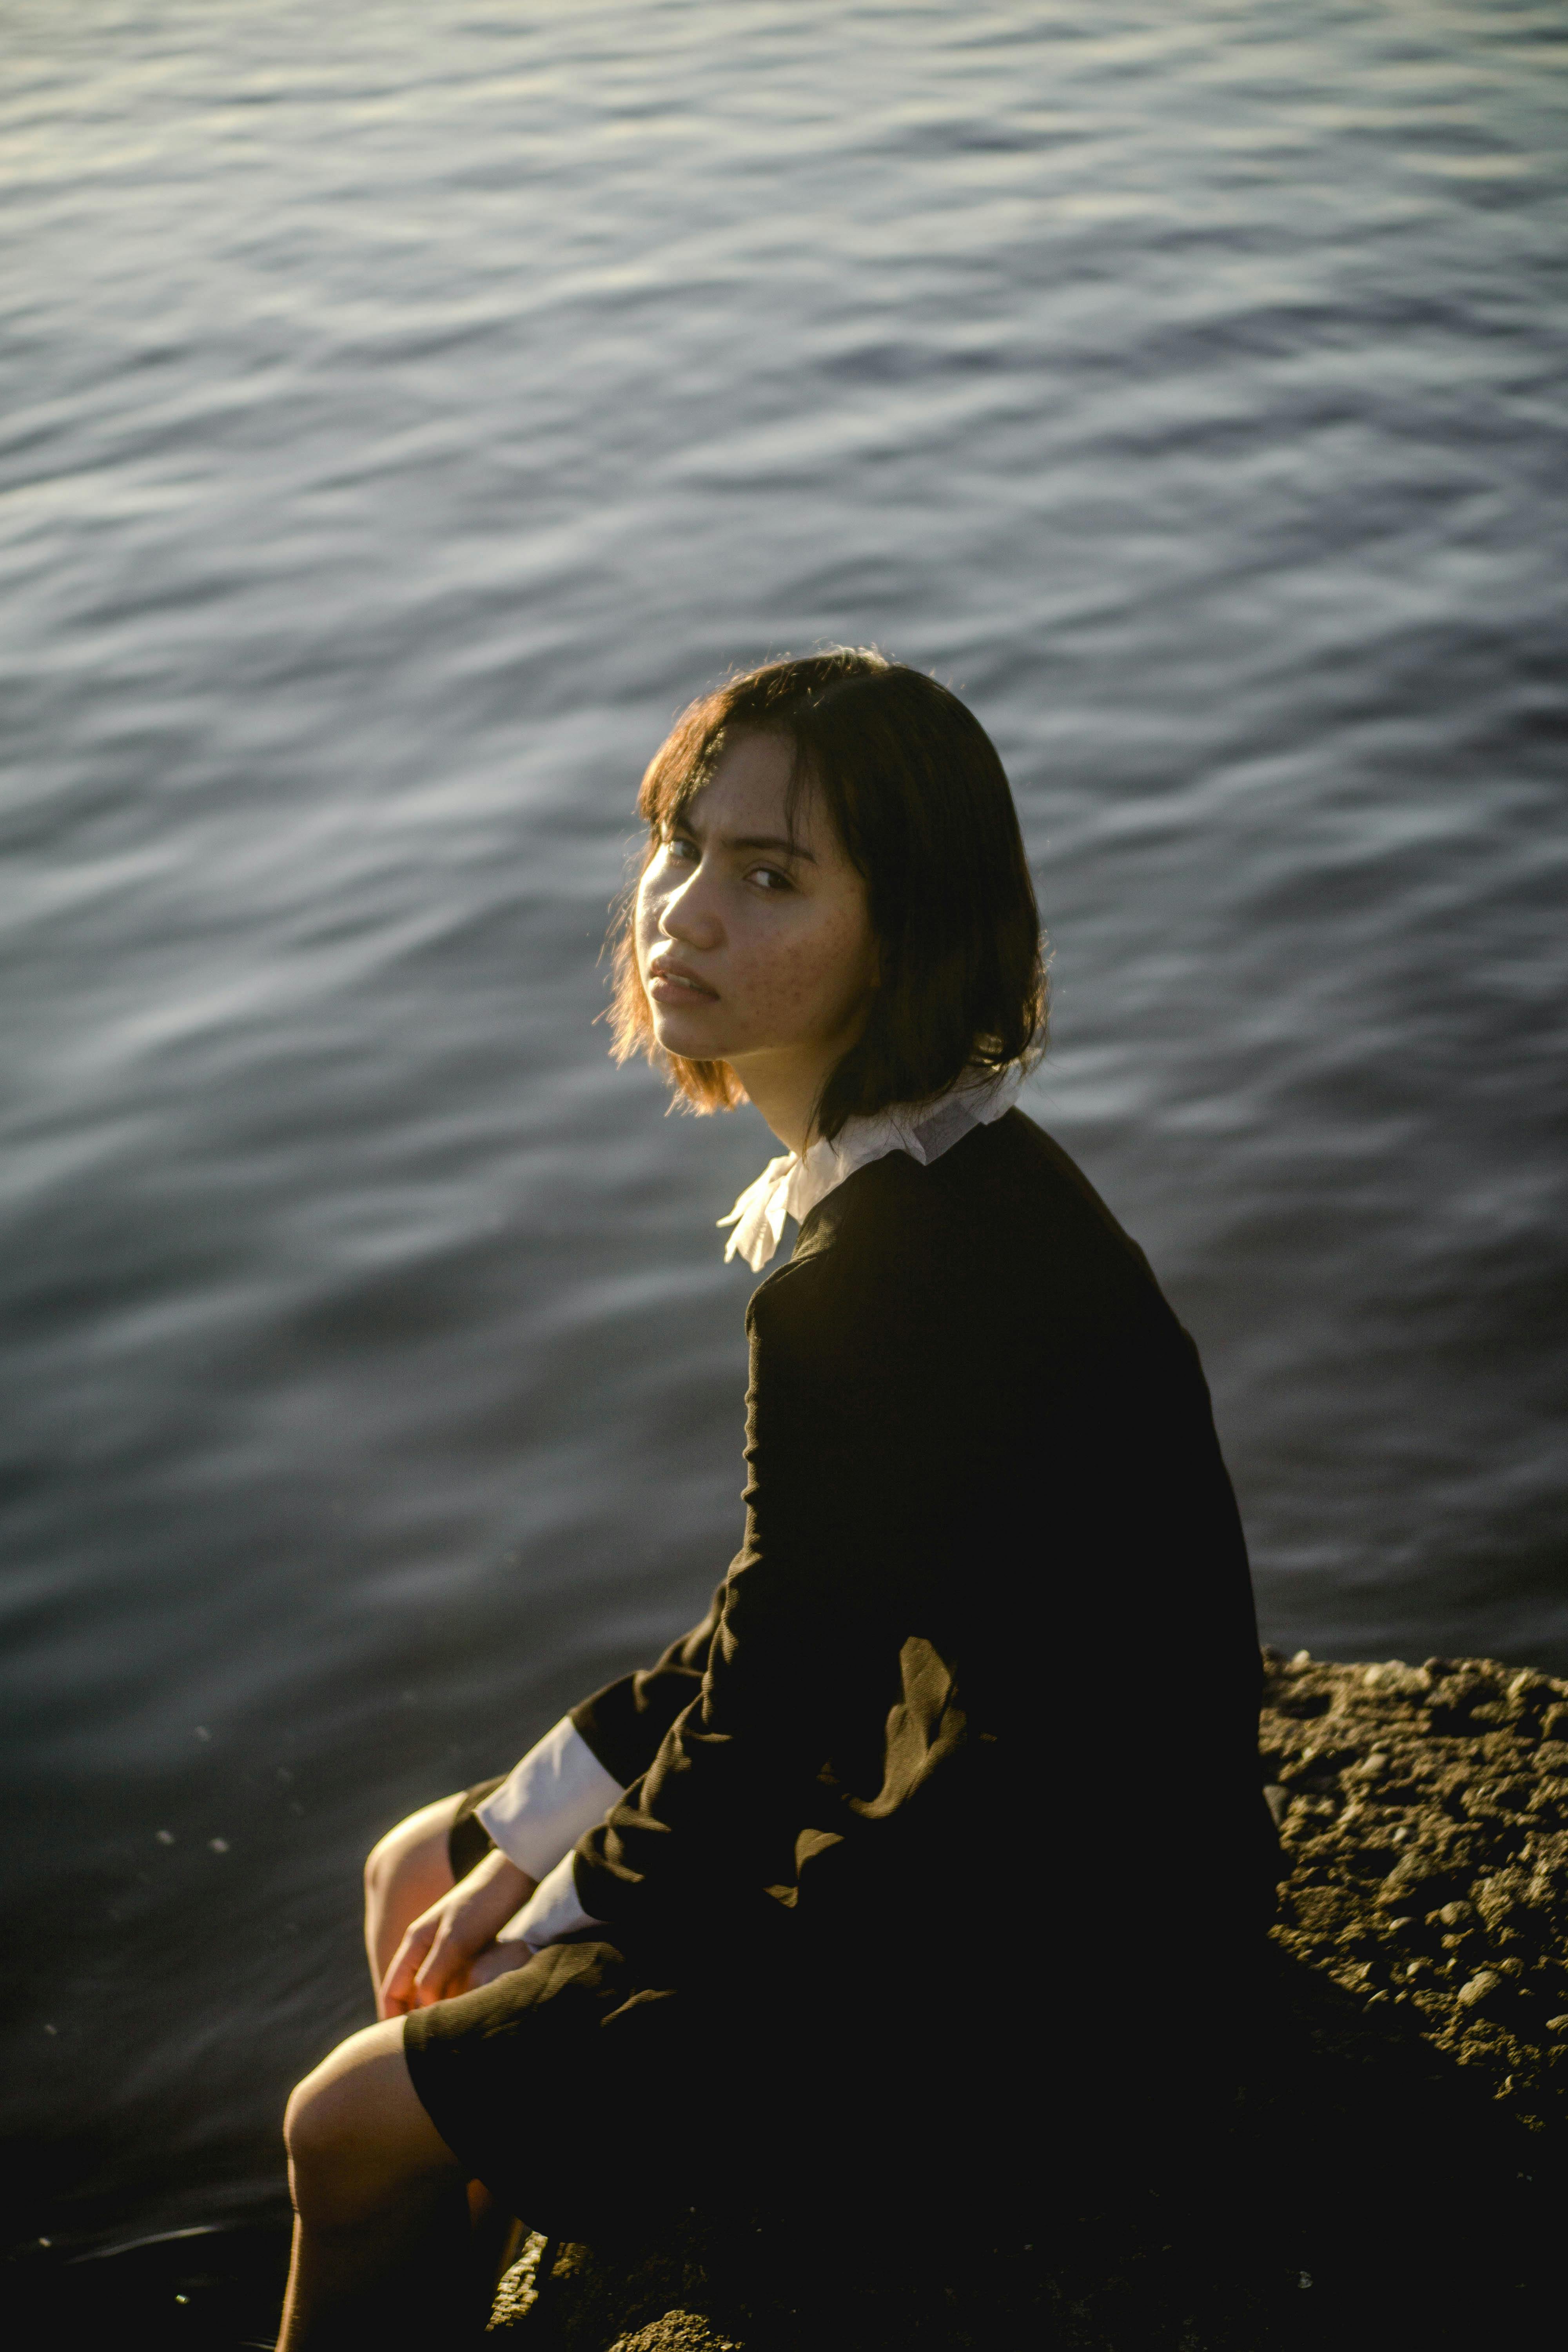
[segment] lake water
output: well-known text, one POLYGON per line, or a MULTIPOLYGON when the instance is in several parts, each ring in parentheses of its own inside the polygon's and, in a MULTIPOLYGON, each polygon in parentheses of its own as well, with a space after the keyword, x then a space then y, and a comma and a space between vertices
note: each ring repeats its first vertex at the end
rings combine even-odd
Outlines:
POLYGON ((279 0, 10 0, 0 32, 5 399, 0 442, 6 768, 0 807, 0 1339, 5 1375, 4 1917, 16 1974, 5 2095, 28 2189, 16 2228, 129 2231, 267 2207, 280 2191, 275 2126, 288 2084, 367 2011, 353 1906, 364 1846, 413 1804, 507 1765, 572 1701, 692 1620, 736 1542, 746 1270, 722 1265, 713 1222, 774 1147, 757 1121, 666 1118, 655 1081, 605 1059, 598 947, 629 844, 635 781, 677 707, 731 666, 826 639, 874 640, 959 687, 1013 774, 1055 950, 1056 1046, 1026 1097, 1143 1244, 1203 1349, 1253 1547, 1264 1636, 1342 1657, 1479 1651, 1566 1669, 1568 850, 1563 583, 1568 539, 1568 21, 1529 0, 1131 0, 1129 5, 842 5, 842 0, 421 0, 337 9, 279 0))

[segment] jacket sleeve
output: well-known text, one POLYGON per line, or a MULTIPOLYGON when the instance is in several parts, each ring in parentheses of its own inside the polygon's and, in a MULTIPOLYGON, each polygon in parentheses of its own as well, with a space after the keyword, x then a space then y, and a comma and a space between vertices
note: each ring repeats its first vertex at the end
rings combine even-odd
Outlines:
POLYGON ((702 1621, 668 1647, 654 1665, 615 1680, 572 1709, 568 1719, 610 1776, 625 1789, 639 1780, 648 1768, 671 1724, 699 1692, 722 1599, 721 1586, 702 1621))
POLYGON ((810 1814, 813 1786, 828 1759, 870 1744, 879 1757, 888 1708, 898 1695, 898 1636, 890 1632, 890 1591, 908 1569, 913 1515, 903 1466, 919 1433, 910 1427, 913 1318, 900 1313, 898 1287, 844 1277, 829 1258, 793 1262, 754 1294, 750 1313, 744 1540, 721 1588, 701 1684, 673 1719, 644 1776, 577 1846, 574 1877, 584 1909, 595 1918, 689 1935, 703 1916, 776 1914, 765 1888, 795 1878, 795 1836, 810 1814))

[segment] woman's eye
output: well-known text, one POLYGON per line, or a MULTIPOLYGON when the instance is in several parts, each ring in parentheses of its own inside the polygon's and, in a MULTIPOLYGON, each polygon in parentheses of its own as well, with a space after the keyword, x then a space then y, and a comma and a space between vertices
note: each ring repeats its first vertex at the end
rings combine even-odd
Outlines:
POLYGON ((771 893, 779 890, 787 890, 793 887, 788 877, 777 869, 765 866, 752 868, 746 878, 771 893))
POLYGON ((684 860, 695 858, 698 854, 694 844, 687 836, 672 835, 664 843, 666 856, 684 860))

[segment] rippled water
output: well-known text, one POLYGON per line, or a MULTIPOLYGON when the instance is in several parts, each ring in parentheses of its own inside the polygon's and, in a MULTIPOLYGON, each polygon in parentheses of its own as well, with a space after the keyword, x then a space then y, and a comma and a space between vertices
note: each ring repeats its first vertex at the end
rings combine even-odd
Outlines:
POLYGON ((0 444, 8 758, 0 816, 5 1087, 0 1126, 8 1945, 20 1961, 8 2109, 51 2227, 156 2225, 276 2195, 275 2121, 287 2084, 364 2011, 352 1911, 359 1853, 410 1805, 509 1763, 570 1701, 689 1621, 735 1541, 745 1271, 722 1266, 711 1222, 773 1147, 756 1122, 666 1119, 654 1082, 605 1060, 596 951, 628 840, 634 780, 677 706, 732 663, 837 636, 877 640, 966 693, 1010 763, 1056 948, 1057 1046, 1030 1098, 1147 1248, 1203 1348, 1253 1545, 1265 1635, 1342 1656, 1476 1649, 1567 1667, 1563 770, 1568 26, 1555 5, 1191 0, 1191 5, 494 5, 10 0, 0 32, 6 399, 0 444))

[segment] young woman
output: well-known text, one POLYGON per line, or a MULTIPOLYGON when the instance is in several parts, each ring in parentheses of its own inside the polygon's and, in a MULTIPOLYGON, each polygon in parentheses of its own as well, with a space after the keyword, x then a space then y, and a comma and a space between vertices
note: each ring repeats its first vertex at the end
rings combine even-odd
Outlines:
POLYGON ((999 2099, 1059 2145, 1119 2105, 1172 2041, 1200 2056, 1180 2080, 1218 2072, 1275 1876, 1255 1745, 1260 1674, 1245 1549, 1196 1357, 1142 1256, 1063 1152, 1012 1104, 1044 1034, 1037 912, 1005 772, 977 721, 943 687, 875 654, 844 649, 755 671, 693 705, 653 761, 640 792, 648 849, 616 952, 616 1052, 646 1051, 696 1110, 753 1102, 784 1149, 736 1205, 728 1251, 762 1271, 795 1216, 796 1246, 751 1297, 744 1540, 703 1622, 652 1666, 585 1700, 501 1782, 433 1804, 384 1838, 367 1864, 367 1940, 382 2021, 338 2048, 293 2095, 286 2126, 299 2224, 282 2346, 424 2343, 450 2321, 472 2180, 531 2225, 583 2237, 733 2184, 910 2208, 1020 2163, 1019 2140, 989 2128, 999 2099))

